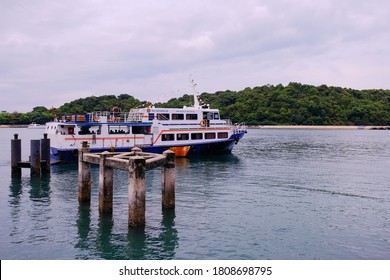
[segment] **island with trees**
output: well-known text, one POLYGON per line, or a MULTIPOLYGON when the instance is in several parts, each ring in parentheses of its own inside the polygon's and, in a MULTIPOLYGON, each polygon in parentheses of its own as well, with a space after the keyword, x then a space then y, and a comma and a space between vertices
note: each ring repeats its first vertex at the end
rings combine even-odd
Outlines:
MULTIPOLYGON (((323 85, 317 86, 298 83, 290 83, 286 86, 280 85, 266 85, 235 91, 228 90, 211 93, 203 92, 199 97, 202 102, 209 104, 213 108, 219 108, 223 118, 230 119, 235 123, 245 123, 249 125, 323 125, 390 126, 390 90, 378 89, 361 90, 323 85)), ((55 109, 57 115, 73 113, 86 113, 94 111, 106 111, 118 105, 124 111, 128 111, 132 108, 146 106, 151 103, 147 101, 141 101, 128 94, 122 94, 118 96, 112 95, 92 96, 75 100, 65 104, 55 109)), ((53 119, 53 108, 47 108, 43 106, 37 106, 30 112, 24 113, 0 111, 0 125, 13 125, 28 124, 33 122, 43 124, 53 119)), ((185 93, 182 97, 169 99, 168 102, 152 104, 157 107, 169 107, 174 108, 193 105, 193 96, 185 93)))

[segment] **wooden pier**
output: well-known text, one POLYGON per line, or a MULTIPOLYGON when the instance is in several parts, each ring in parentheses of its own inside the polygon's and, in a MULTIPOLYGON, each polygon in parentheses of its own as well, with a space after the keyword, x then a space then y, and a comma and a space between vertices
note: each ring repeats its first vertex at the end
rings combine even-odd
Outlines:
POLYGON ((18 134, 14 134, 14 139, 11 139, 11 175, 17 177, 21 177, 22 172, 21 169, 24 168, 30 168, 30 172, 31 176, 40 176, 44 173, 50 173, 50 139, 47 138, 46 132, 43 139, 37 140, 30 140, 30 156, 29 161, 21 161, 21 139, 18 138, 18 134))
POLYGON ((133 148, 131 152, 119 153, 115 152, 89 153, 89 148, 87 142, 83 142, 82 147, 79 151, 78 166, 78 198, 80 203, 90 203, 91 195, 91 187, 90 164, 99 164, 99 211, 102 213, 112 213, 113 205, 113 169, 118 169, 128 171, 128 219, 129 227, 145 226, 146 176, 146 171, 161 165, 163 166, 162 175, 162 208, 175 208, 175 153, 169 150, 166 151, 162 154, 145 153, 139 148, 133 148))

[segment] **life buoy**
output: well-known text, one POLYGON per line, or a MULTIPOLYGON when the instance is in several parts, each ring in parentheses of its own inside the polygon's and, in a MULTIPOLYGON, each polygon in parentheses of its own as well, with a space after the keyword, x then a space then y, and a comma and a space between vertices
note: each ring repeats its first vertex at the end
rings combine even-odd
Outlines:
POLYGON ((206 121, 204 119, 200 121, 200 125, 203 127, 207 126, 206 125, 206 121))
POLYGON ((93 120, 95 121, 93 122, 98 122, 99 120, 99 116, 98 115, 94 115, 93 120))

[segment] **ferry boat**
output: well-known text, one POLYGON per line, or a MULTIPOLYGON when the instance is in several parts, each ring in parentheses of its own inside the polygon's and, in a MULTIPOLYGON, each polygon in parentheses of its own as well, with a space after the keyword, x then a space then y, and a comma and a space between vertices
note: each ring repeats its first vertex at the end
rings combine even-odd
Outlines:
POLYGON ((229 153, 247 131, 244 124, 233 124, 228 120, 222 120, 218 109, 212 109, 207 105, 200 105, 196 94, 194 94, 194 106, 179 108, 156 108, 152 106, 144 108, 131 109, 128 113, 124 113, 117 107, 113 108, 108 112, 96 112, 85 114, 74 114, 62 116, 62 118, 46 124, 46 132, 51 141, 51 163, 76 161, 83 141, 87 141, 91 152, 113 151, 120 152, 126 152, 135 147, 139 147, 145 152, 161 153, 168 149, 173 150, 178 157, 183 157, 195 154, 206 154, 229 153))

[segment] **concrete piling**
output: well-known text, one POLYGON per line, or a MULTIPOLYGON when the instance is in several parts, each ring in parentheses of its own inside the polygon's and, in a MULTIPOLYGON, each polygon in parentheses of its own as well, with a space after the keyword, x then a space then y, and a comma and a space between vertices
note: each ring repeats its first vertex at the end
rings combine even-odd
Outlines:
POLYGON ((118 169, 123 170, 128 172, 128 227, 141 227, 145 225, 146 200, 146 171, 158 166, 163 166, 162 185, 162 200, 163 208, 167 208, 171 209, 175 207, 175 153, 171 151, 167 151, 162 154, 145 153, 139 148, 134 148, 129 152, 119 153, 115 152, 89 153, 89 149, 86 141, 79 151, 79 202, 90 201, 91 186, 90 175, 90 164, 99 164, 99 211, 102 213, 108 213, 112 214, 113 208, 113 170, 118 169))
POLYGON ((78 155, 78 198, 79 202, 85 202, 90 203, 91 195, 91 187, 92 181, 91 183, 90 167, 90 163, 83 160, 83 156, 84 154, 89 152, 90 150, 87 142, 83 142, 82 144, 82 148, 79 150, 78 155))
POLYGON ((136 156, 129 160, 129 178, 128 182, 129 184, 128 188, 129 210, 128 217, 129 227, 134 227, 141 226, 145 225, 146 185, 146 176, 145 178, 146 166, 145 159, 142 157, 136 156))
POLYGON ((172 151, 168 150, 163 153, 163 155, 167 158, 166 162, 163 166, 162 181, 162 207, 167 209, 171 209, 175 208, 175 153, 172 151))
POLYGON ((103 213, 112 213, 113 205, 113 168, 106 166, 106 158, 112 156, 109 152, 104 152, 100 154, 99 173, 99 211, 103 213))
POLYGON ((21 168, 18 163, 21 161, 21 139, 18 139, 18 134, 14 134, 14 139, 11 139, 11 175, 15 177, 21 177, 22 171, 21 173, 21 168))

